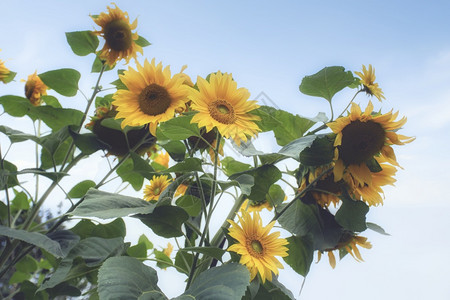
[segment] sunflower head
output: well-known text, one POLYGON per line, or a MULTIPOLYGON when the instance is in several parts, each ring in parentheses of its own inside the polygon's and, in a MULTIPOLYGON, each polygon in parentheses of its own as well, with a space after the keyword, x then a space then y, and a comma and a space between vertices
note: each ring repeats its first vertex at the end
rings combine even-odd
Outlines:
POLYGON ((14 78, 15 74, 16 73, 12 72, 5 66, 3 61, 1 59, 0 62, 0 82, 7 83, 11 81, 14 78))
POLYGON ((102 124, 102 121, 114 118, 117 113, 113 106, 107 107, 100 106, 96 110, 95 116, 91 117, 91 121, 85 127, 89 129, 96 135, 99 140, 105 144, 104 150, 108 150, 108 155, 113 155, 121 157, 127 154, 132 149, 138 145, 138 143, 143 143, 136 149, 136 153, 142 155, 151 150, 155 146, 156 138, 148 132, 148 128, 144 127, 128 130, 126 132, 109 127, 102 124), (145 141, 141 140, 145 138, 145 141))
POLYGON ((335 149, 335 160, 334 175, 336 181, 341 180, 345 169, 350 171, 357 181, 370 184, 371 180, 370 171, 367 163, 374 159, 374 156, 380 156, 387 160, 391 164, 398 165, 394 154, 391 145, 402 145, 415 139, 395 133, 406 123, 406 118, 395 120, 399 114, 390 112, 385 114, 378 113, 372 114, 373 106, 370 100, 367 107, 363 113, 357 104, 352 103, 351 111, 348 116, 339 118, 335 121, 326 125, 337 135, 334 143, 335 149))
POLYGON ((121 81, 125 84, 128 89, 119 89, 113 96, 113 105, 117 106, 117 119, 123 119, 122 123, 122 127, 129 126, 139 126, 149 124, 150 132, 155 136, 158 123, 166 121, 174 117, 176 112, 180 110, 184 110, 186 106, 187 96, 189 87, 184 84, 184 78, 176 74, 172 78, 169 65, 163 69, 162 63, 156 65, 154 58, 150 64, 146 59, 143 66, 137 62, 137 70, 130 67, 120 77, 121 81))
POLYGON ((363 64, 362 69, 362 73, 360 72, 356 72, 354 73, 360 77, 360 82, 363 86, 363 91, 367 93, 367 94, 371 96, 375 96, 379 101, 381 101, 385 98, 383 92, 379 86, 378 83, 375 83, 375 71, 369 63, 369 69, 367 69, 363 64))
POLYGON ((137 18, 132 24, 130 23, 128 13, 121 10, 114 4, 116 8, 107 7, 108 13, 103 12, 97 16, 91 16, 95 23, 101 27, 101 31, 93 31, 94 34, 104 37, 105 41, 104 47, 99 54, 100 58, 106 61, 109 66, 113 66, 118 60, 125 59, 127 64, 132 57, 136 59, 136 53, 139 52, 143 54, 142 47, 136 44, 138 37, 137 33, 133 33, 132 30, 136 29, 137 25, 137 18))
POLYGON ((246 266, 250 272, 251 276, 250 280, 253 280, 258 273, 259 273, 263 283, 267 280, 272 281, 272 273, 279 274, 278 268, 284 268, 275 256, 284 257, 288 255, 286 246, 289 242, 283 238, 279 238, 280 232, 269 233, 276 221, 274 221, 264 227, 261 218, 257 212, 253 213, 253 218, 247 211, 241 211, 242 216, 238 216, 240 225, 231 220, 227 220, 232 226, 229 230, 229 235, 238 242, 228 247, 228 251, 232 251, 237 253, 241 256, 240 263, 246 266))
POLYGON ((34 106, 38 106, 42 103, 41 96, 43 95, 47 95, 47 92, 48 88, 42 81, 37 74, 37 72, 34 73, 30 75, 29 75, 27 81, 26 79, 25 88, 25 95, 34 106))
POLYGON ((163 175, 159 176, 154 175, 150 181, 150 184, 145 187, 144 192, 144 199, 147 201, 157 201, 162 192, 168 187, 171 181, 171 179, 169 179, 167 175, 163 175))
POLYGON ((219 72, 209 75, 209 81, 200 77, 197 78, 197 82, 198 90, 194 88, 190 89, 189 99, 192 101, 191 105, 191 109, 197 112, 192 119, 191 123, 198 123, 198 127, 205 127, 207 132, 216 127, 220 134, 226 138, 231 138, 239 145, 242 140, 246 142, 248 138, 256 136, 260 130, 254 121, 260 120, 260 117, 250 114, 249 112, 259 107, 254 100, 250 101, 248 99, 250 95, 247 89, 243 88, 237 88, 237 83, 233 80, 232 75, 219 72))
MULTIPOLYGON (((331 203, 336 207, 340 200, 341 191, 342 187, 340 183, 334 181, 334 176, 332 170, 321 177, 315 184, 312 190, 307 194, 305 199, 311 198, 321 206, 324 207, 328 207, 331 203)), ((319 167, 308 170, 307 173, 302 176, 299 189, 299 193, 303 190, 321 174, 326 170, 330 168, 330 165, 326 165, 319 167)))

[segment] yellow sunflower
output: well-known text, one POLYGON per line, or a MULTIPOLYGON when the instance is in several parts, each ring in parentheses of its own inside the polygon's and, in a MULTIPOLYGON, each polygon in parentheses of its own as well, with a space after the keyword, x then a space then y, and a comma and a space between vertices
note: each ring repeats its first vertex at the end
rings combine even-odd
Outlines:
POLYGON ((128 90, 122 89, 117 91, 113 96, 113 105, 117 106, 118 113, 116 119, 123 118, 122 125, 122 129, 126 126, 139 126, 149 124, 150 132, 155 136, 158 123, 166 121, 174 117, 176 111, 180 109, 184 110, 189 87, 183 83, 185 78, 175 74, 172 78, 169 65, 163 69, 162 62, 155 66, 155 59, 150 63, 146 59, 143 66, 137 62, 137 70, 130 67, 120 77, 121 81, 127 86, 128 90))
POLYGON ((115 8, 111 8, 107 5, 108 13, 103 12, 97 16, 91 16, 95 23, 101 27, 101 31, 93 31, 94 34, 104 37, 105 41, 104 48, 100 50, 99 57, 104 60, 109 66, 113 66, 118 60, 125 59, 127 64, 132 57, 136 59, 136 53, 138 52, 143 53, 142 47, 136 44, 136 41, 139 37, 137 33, 133 33, 132 30, 136 29, 137 25, 137 18, 132 24, 130 23, 128 13, 120 10, 115 3, 115 8))
POLYGON ((168 247, 163 249, 163 253, 168 257, 170 257, 171 254, 173 250, 173 245, 169 242, 167 246, 168 247))
POLYGON ((169 154, 166 152, 162 152, 157 155, 157 156, 154 160, 154 162, 158 163, 160 165, 166 167, 164 168, 168 168, 169 160, 169 154))
POLYGON ((255 212, 259 212, 263 210, 265 208, 269 210, 270 212, 273 208, 273 207, 270 202, 266 199, 260 202, 254 201, 248 199, 246 200, 245 200, 241 206, 240 211, 255 212))
POLYGON ((259 273, 263 283, 267 280, 272 281, 272 272, 277 275, 279 273, 278 268, 284 268, 275 256, 284 257, 288 255, 287 240, 283 238, 279 238, 280 232, 269 233, 275 223, 275 220, 263 228, 261 218, 257 212, 253 213, 253 218, 248 212, 242 211, 242 217, 238 215, 241 227, 232 220, 227 220, 232 226, 229 231, 230 236, 237 240, 237 243, 229 246, 227 250, 235 252, 241 255, 240 263, 247 267, 251 275, 250 281, 254 279, 257 273, 259 273))
POLYGON ((169 185, 171 180, 170 179, 169 180, 167 175, 163 175, 159 176, 154 175, 150 181, 150 184, 145 186, 144 193, 144 199, 147 201, 158 200, 160 195, 169 185))
POLYGON ((0 81, 4 83, 7 83, 7 78, 8 78, 10 74, 10 70, 4 65, 4 61, 0 60, 0 81))
POLYGON ((180 184, 177 188, 174 194, 174 197, 185 195, 186 192, 189 186, 185 184, 180 184))
POLYGON ((47 95, 47 92, 48 88, 42 81, 37 74, 37 72, 33 73, 34 74, 29 75, 27 80, 25 84, 25 95, 34 106, 39 106, 41 103, 41 96, 43 95, 47 95))
POLYGON ((246 141, 250 137, 255 137, 260 130, 254 121, 260 120, 260 117, 247 113, 259 107, 254 100, 248 100, 250 94, 246 88, 237 88, 237 84, 232 78, 232 74, 218 72, 210 75, 209 81, 199 77, 197 79, 198 90, 194 88, 190 89, 189 98, 192 102, 191 107, 196 113, 191 122, 198 123, 198 127, 205 127, 207 132, 211 131, 213 128, 217 128, 221 135, 227 138, 232 138, 236 144, 240 145, 241 140, 246 141))
POLYGON ((372 96, 375 96, 380 102, 385 98, 383 94, 383 92, 379 86, 378 83, 375 83, 375 70, 371 67, 373 66, 369 64, 369 68, 368 71, 364 65, 361 67, 363 68, 362 73, 360 72, 353 72, 360 77, 360 83, 364 86, 363 91, 372 96))
POLYGON ((398 166, 394 152, 391 145, 402 145, 415 139, 402 135, 395 132, 406 123, 406 116, 396 122, 398 112, 394 113, 390 112, 385 114, 372 114, 373 106, 370 101, 363 114, 358 104, 352 103, 351 111, 347 117, 341 117, 327 125, 336 135, 334 146, 335 146, 335 155, 334 180, 339 182, 343 177, 344 171, 348 171, 360 185, 368 184, 372 184, 372 179, 371 172, 365 163, 371 159, 376 155, 380 155, 385 160, 391 164, 398 166))
POLYGON ((386 163, 380 158, 376 158, 382 170, 378 172, 371 172, 371 183, 370 185, 366 183, 362 185, 356 181, 351 179, 353 176, 345 176, 344 181, 351 183, 350 185, 352 188, 354 195, 355 199, 360 199, 364 201, 370 206, 376 206, 383 203, 383 199, 384 193, 381 187, 387 185, 394 185, 396 180, 394 177, 397 170, 394 166, 386 163))
MULTIPOLYGON (((345 237, 345 240, 339 243, 335 248, 326 250, 324 251, 327 252, 330 265, 333 269, 336 267, 336 259, 333 251, 338 250, 343 250, 351 255, 356 261, 360 262, 364 261, 357 246, 359 246, 367 249, 371 249, 372 247, 371 243, 367 241, 367 238, 361 236, 353 235, 349 235, 345 237)), ((320 261, 322 252, 318 251, 318 261, 320 261)))
MULTIPOLYGON (((339 197, 341 194, 341 185, 334 181, 334 176, 331 170, 327 174, 323 175, 323 177, 317 181, 314 187, 311 191, 310 194, 314 199, 317 203, 323 207, 328 207, 332 203, 335 208, 340 201, 339 197)), ((321 174, 332 165, 325 165, 308 171, 302 178, 299 189, 299 193, 303 190, 321 174)))

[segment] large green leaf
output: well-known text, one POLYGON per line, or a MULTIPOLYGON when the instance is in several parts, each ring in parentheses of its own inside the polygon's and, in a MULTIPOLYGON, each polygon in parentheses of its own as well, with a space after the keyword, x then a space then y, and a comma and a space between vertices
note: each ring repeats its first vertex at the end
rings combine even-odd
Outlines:
POLYGON ((245 293, 246 289, 250 282, 250 274, 246 267, 240 264, 234 263, 229 263, 208 270, 203 272, 195 279, 190 287, 182 295, 172 300, 204 300, 208 299, 221 300, 240 299, 245 293))
POLYGON ((243 163, 234 159, 233 157, 225 157, 225 158, 221 160, 222 167, 224 171, 224 173, 228 176, 230 176, 236 173, 242 172, 252 169, 251 165, 243 163))
POLYGON ((313 255, 314 251, 311 242, 306 238, 294 236, 287 238, 289 244, 287 245, 288 249, 288 256, 284 257, 283 258, 286 263, 291 266, 294 271, 305 277, 309 273, 310 266, 313 260, 313 255))
POLYGON ((39 107, 34 107, 30 110, 29 115, 32 119, 40 119, 48 126, 54 131, 58 130, 64 127, 64 126, 73 125, 79 126, 81 122, 83 115, 81 111, 75 109, 63 108, 57 108, 49 106, 37 106, 39 107))
POLYGON ((17 177, 17 167, 13 164, 8 161, 4 160, 0 162, 0 190, 1 190, 5 189, 5 185, 8 187, 12 187, 18 185, 19 183, 17 177))
POLYGON ((198 215, 200 213, 202 206, 202 200, 199 198, 192 195, 184 195, 182 196, 176 200, 176 205, 184 209, 189 215, 194 217, 198 215))
POLYGON ((299 87, 301 92, 307 95, 320 97, 324 98, 330 102, 333 96, 338 92, 348 86, 352 85, 356 80, 353 75, 351 71, 345 71, 345 68, 340 66, 334 66, 330 67, 326 67, 321 70, 315 74, 308 76, 304 77, 299 87))
POLYGON ((217 182, 220 186, 221 189, 224 190, 228 189, 229 187, 236 186, 240 187, 242 194, 249 196, 251 192, 251 189, 254 185, 254 178, 252 175, 246 174, 242 174, 237 176, 233 177, 233 180, 223 181, 219 181, 217 182))
POLYGON ((180 162, 184 160, 186 155, 186 148, 184 144, 180 141, 174 141, 176 140, 165 143, 161 144, 161 145, 168 153, 172 159, 178 162, 180 162))
POLYGON ((48 178, 54 181, 56 181, 63 177, 64 176, 68 175, 67 173, 59 172, 48 172, 40 168, 27 168, 17 172, 18 175, 25 174, 31 174, 40 175, 48 178))
POLYGON ((253 299, 258 300, 295 300, 295 298, 291 291, 278 281, 277 277, 273 276, 272 281, 267 281, 259 286, 259 289, 254 297, 250 298, 243 298, 243 300, 253 299))
POLYGON ((34 232, 29 232, 24 230, 16 229, 11 228, 0 225, 0 235, 6 236, 11 238, 20 240, 38 247, 43 249, 57 257, 62 257, 63 253, 59 243, 40 233, 34 232))
POLYGON ((0 132, 4 133, 9 139, 10 139, 11 143, 23 142, 24 141, 30 140, 34 141, 39 144, 41 142, 39 138, 33 135, 27 134, 23 132, 13 129, 9 127, 5 126, 1 125, 3 126, 0 126, 0 132))
POLYGON ((314 140, 310 147, 308 147, 301 151, 299 158, 302 165, 309 166, 319 166, 331 163, 333 159, 334 155, 334 142, 335 136, 324 135, 326 136, 320 136, 314 140))
MULTIPOLYGON (((278 168, 273 165, 265 165, 249 171, 244 172, 252 176, 258 180, 254 180, 254 184, 251 188, 251 192, 248 198, 256 201, 260 201, 263 199, 265 199, 271 185, 278 181, 281 177, 281 173, 278 168)), ((229 179, 236 180, 245 174, 237 173, 230 177, 229 179)))
POLYGON ((104 219, 123 217, 134 214, 147 214, 152 213, 156 205, 138 198, 100 191, 95 189, 90 189, 87 193, 84 200, 75 210, 71 212, 71 215, 86 217, 96 217, 104 219))
POLYGON ((273 131, 278 144, 283 146, 294 140, 303 136, 316 122, 300 116, 291 114, 291 113, 268 106, 262 106, 251 113, 260 116, 261 120, 256 122, 263 132, 268 131, 273 131))
POLYGON ((32 109, 33 106, 27 98, 11 95, 0 96, 0 104, 2 104, 4 111, 10 115, 16 117, 21 117, 27 114, 30 109, 32 109))
POLYGON ((191 122, 193 115, 183 115, 169 120, 160 124, 157 133, 157 137, 159 140, 162 136, 166 139, 175 140, 183 140, 188 138, 191 136, 200 136, 200 131, 197 124, 191 122))
POLYGON ((281 149, 280 149, 278 153, 295 159, 298 160, 300 159, 300 153, 305 149, 311 146, 314 141, 318 136, 319 135, 307 135, 309 136, 302 137, 295 140, 286 145, 281 149))
POLYGON ((148 214, 141 213, 137 215, 133 216, 139 219, 146 225, 149 227, 158 235, 166 238, 182 236, 183 234, 181 227, 184 222, 188 220, 189 216, 187 212, 183 209, 179 207, 173 206, 165 205, 156 207, 152 213, 148 214))
POLYGON ((87 133, 81 134, 69 127, 69 132, 74 141, 75 145, 86 155, 89 155, 96 152, 96 151, 101 150, 107 148, 107 145, 98 139, 96 135, 92 133, 87 133))
POLYGON ((138 36, 138 39, 135 41, 137 45, 142 46, 140 47, 145 47, 151 45, 151 43, 146 40, 146 39, 141 36, 138 36))
POLYGON ((220 248, 216 247, 210 247, 186 247, 179 250, 182 251, 191 251, 203 254, 209 256, 218 260, 218 261, 222 261, 222 257, 226 252, 226 251, 220 248))
POLYGON ((96 50, 99 44, 99 41, 96 35, 91 32, 93 31, 77 31, 75 32, 66 32, 66 38, 72 50, 76 55, 83 56, 87 55, 91 53, 95 53, 96 50))
POLYGON ((105 261, 99 270, 98 279, 98 292, 101 300, 118 299, 168 299, 161 291, 157 285, 158 280, 156 271, 152 268, 143 264, 143 263, 135 258, 122 256, 124 257, 112 257, 105 261))
POLYGON ((347 195, 342 198, 342 204, 338 211, 336 212, 335 217, 336 221, 343 227, 348 230, 356 232, 360 232, 364 231, 367 227, 366 222, 366 214, 368 213, 369 209, 368 205, 362 201, 352 199, 347 195))
POLYGON ((96 185, 96 184, 94 181, 90 180, 85 180, 78 183, 69 191, 68 196, 72 198, 80 198, 84 196, 88 190, 96 185))
POLYGON ((180 162, 166 170, 162 171, 164 173, 177 172, 175 173, 187 172, 191 172, 196 171, 203 172, 202 166, 202 162, 200 159, 196 158, 186 158, 184 161, 180 162))
POLYGON ((140 172, 136 172, 134 169, 134 163, 132 158, 128 158, 127 160, 122 163, 116 171, 117 173, 121 178, 124 182, 129 182, 133 188, 137 191, 141 189, 144 181, 144 177, 140 172))
POLYGON ((43 82, 50 88, 54 90, 60 94, 64 96, 76 96, 78 89, 78 82, 81 76, 79 72, 73 69, 61 69, 49 71, 38 75, 43 82))
POLYGON ((119 237, 125 237, 126 233, 126 227, 124 222, 122 218, 118 218, 113 221, 109 223, 103 224, 100 223, 98 224, 93 223, 91 220, 85 219, 80 220, 71 230, 71 231, 80 236, 81 240, 90 237, 98 237, 107 239, 119 237))

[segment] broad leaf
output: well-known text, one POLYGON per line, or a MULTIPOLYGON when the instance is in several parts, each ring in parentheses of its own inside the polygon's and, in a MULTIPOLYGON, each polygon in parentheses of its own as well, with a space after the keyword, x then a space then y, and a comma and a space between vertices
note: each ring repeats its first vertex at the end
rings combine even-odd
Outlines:
POLYGON ((326 67, 317 73, 309 76, 304 77, 299 88, 301 92, 307 95, 320 97, 324 98, 330 102, 333 96, 338 92, 348 86, 352 85, 356 81, 351 71, 345 71, 345 68, 340 66, 334 66, 332 67, 326 67))
POLYGON ((292 236, 287 239, 289 243, 287 246, 288 250, 288 256, 284 257, 283 258, 286 263, 291 266, 294 271, 305 277, 309 273, 310 266, 313 260, 313 255, 314 251, 311 242, 306 238, 292 236))
POLYGON ((299 158, 302 165, 309 166, 319 166, 331 163, 333 159, 334 155, 334 142, 335 136, 324 135, 326 136, 320 136, 315 139, 311 145, 311 146, 306 148, 300 152, 299 158))
POLYGON ((342 199, 342 204, 338 211, 336 212, 335 217, 336 221, 343 227, 348 230, 356 232, 360 232, 364 231, 367 227, 366 222, 366 215, 370 209, 365 202, 351 199, 350 197, 345 196, 340 199, 342 199))
POLYGON ((85 180, 83 181, 82 181, 77 184, 69 191, 68 196, 72 198, 80 198, 84 196, 89 189, 96 186, 96 184, 94 181, 90 180, 85 180))
POLYGON ((142 47, 145 47, 151 45, 151 43, 146 40, 146 39, 141 36, 138 36, 138 39, 134 42, 138 45, 142 47))
POLYGON ((166 170, 162 171, 164 173, 177 172, 175 173, 189 172, 196 171, 203 172, 202 166, 202 162, 200 159, 196 158, 186 158, 185 160, 171 167, 166 170))
POLYGON ((200 131, 197 124, 191 122, 193 115, 183 115, 169 120, 165 122, 161 123, 158 129, 157 134, 158 139, 161 138, 161 135, 167 139, 174 140, 183 140, 188 138, 191 136, 200 136, 200 131), (158 136, 158 130, 161 133, 158 136))
POLYGON ((217 259, 217 260, 222 262, 222 257, 226 252, 227 251, 217 247, 186 247, 179 250, 181 251, 185 251, 189 252, 191 251, 203 254, 211 257, 217 259))
POLYGON ((383 235, 389 235, 387 236, 391 235, 385 231, 382 227, 374 223, 368 222, 366 222, 367 228, 368 228, 374 231, 383 235))
POLYGON ((34 141, 39 144, 41 142, 39 138, 33 135, 27 134, 23 132, 16 130, 6 126, 0 126, 0 132, 4 133, 9 139, 10 139, 11 143, 23 142, 24 141, 30 140, 34 141))
POLYGON ((298 160, 300 159, 300 153, 306 148, 311 146, 314 141, 318 136, 319 135, 307 135, 309 136, 302 137, 293 141, 286 145, 281 149, 280 149, 278 153, 295 159, 298 160))
POLYGON ((250 274, 246 267, 240 264, 234 263, 230 263, 209 269, 203 272, 195 279, 190 287, 180 296, 172 300, 210 299, 219 300, 241 299, 241 298, 245 293, 246 289, 250 282, 250 274))
POLYGON ((66 32, 66 38, 72 50, 76 55, 83 56, 87 55, 91 53, 95 53, 96 50, 99 44, 99 41, 96 35, 91 32, 93 31, 77 31, 75 32, 66 32))
POLYGON ((166 238, 182 236, 183 234, 181 228, 182 224, 190 217, 185 211, 185 210, 179 207, 166 205, 156 207, 153 212, 149 214, 145 214, 141 213, 138 215, 132 216, 141 220, 142 222, 153 230, 155 234, 166 238))
POLYGON ((50 88, 62 95, 70 97, 76 95, 78 90, 78 82, 81 76, 79 72, 73 69, 69 69, 60 69, 46 72, 38 75, 43 82, 50 88))
POLYGON ((168 299, 161 291, 157 285, 158 280, 156 271, 150 267, 145 265, 140 261, 135 258, 122 256, 109 258, 100 268, 98 276, 98 292, 101 300, 118 299, 168 299), (144 296, 145 294, 149 295, 151 292, 152 298, 148 298, 144 296))
POLYGON ((90 189, 87 193, 84 200, 75 210, 71 212, 71 215, 86 217, 96 217, 104 219, 123 217, 134 214, 148 214, 154 211, 155 204, 137 198, 111 193, 101 191, 94 189, 90 189))
POLYGON ((189 215, 194 217, 198 215, 200 213, 202 206, 202 200, 199 198, 192 195, 184 195, 182 196, 176 200, 176 205, 184 209, 189 215))
POLYGON ((81 240, 90 237, 98 237, 108 239, 119 237, 125 238, 126 232, 126 228, 123 219, 118 218, 113 221, 109 223, 103 224, 94 224, 91 220, 83 219, 76 224, 71 230, 71 231, 80 236, 81 240))

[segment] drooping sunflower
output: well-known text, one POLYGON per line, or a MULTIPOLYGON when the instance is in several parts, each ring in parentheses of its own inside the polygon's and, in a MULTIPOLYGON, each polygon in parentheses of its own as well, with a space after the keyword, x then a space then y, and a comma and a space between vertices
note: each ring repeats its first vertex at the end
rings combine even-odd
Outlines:
POLYGON ((236 144, 240 145, 241 140, 246 141, 251 137, 255 137, 260 130, 258 126, 254 121, 261 119, 259 117, 248 113, 259 107, 254 100, 248 100, 250 94, 246 88, 237 88, 237 84, 232 78, 232 74, 218 72, 210 75, 209 81, 200 77, 197 78, 197 83, 198 89, 190 88, 189 99, 192 100, 191 109, 197 112, 192 119, 191 123, 197 123, 200 128, 205 127, 207 132, 211 131, 213 128, 217 128, 221 135, 227 138, 232 138, 236 144))
POLYGON ((29 75, 27 80, 25 84, 25 95, 34 106, 39 106, 41 103, 41 96, 46 95, 47 95, 47 92, 48 88, 42 81, 37 74, 37 72, 34 73, 30 75, 29 75))
POLYGON ((226 250, 235 252, 241 255, 240 263, 246 266, 250 272, 251 276, 250 280, 254 279, 258 272, 263 283, 266 279, 272 282, 272 272, 277 275, 279 273, 278 268, 284 268, 275 256, 284 257, 288 255, 286 246, 289 242, 283 238, 279 238, 280 232, 269 233, 275 224, 275 220, 263 228, 261 217, 257 212, 253 213, 253 218, 248 212, 242 211, 242 217, 238 215, 240 226, 232 220, 227 220, 232 226, 229 230, 229 235, 238 241, 226 250))
MULTIPOLYGON (((331 170, 323 175, 315 184, 314 188, 310 192, 310 194, 315 201, 322 207, 328 207, 332 203, 335 208, 340 201, 339 197, 341 194, 341 185, 334 180, 334 176, 331 170)), ((333 165, 331 164, 325 165, 308 170, 303 176, 301 180, 299 188, 299 192, 303 191, 310 183, 317 179, 317 177, 328 169, 333 165)))
POLYGON ((376 159, 382 169, 380 172, 371 172, 372 180, 371 178, 372 183, 370 185, 366 183, 363 185, 352 179, 352 175, 344 176, 344 180, 349 183, 353 192, 355 198, 366 202, 370 206, 376 206, 383 203, 383 197, 384 193, 382 187, 386 185, 394 185, 396 180, 394 176, 397 170, 395 167, 387 163, 380 158, 376 157, 376 159))
POLYGON ((171 181, 168 177, 167 175, 163 175, 159 176, 154 175, 150 181, 150 184, 145 186, 144 193, 144 200, 148 201, 152 201, 153 200, 157 201, 162 192, 168 187, 171 181))
POLYGON ((378 155, 391 164, 398 166, 394 152, 391 146, 392 144, 401 145, 413 141, 413 138, 398 134, 395 132, 406 123, 406 116, 397 121, 398 112, 394 113, 390 112, 385 114, 378 113, 372 115, 373 106, 370 101, 363 114, 358 104, 352 103, 351 111, 347 117, 341 117, 327 125, 336 135, 334 144, 335 150, 334 180, 339 182, 343 177, 344 171, 350 172, 354 179, 361 185, 367 184, 372 185, 372 174, 366 163, 378 155))
POLYGON ((113 105, 117 106, 118 113, 116 119, 124 119, 121 125, 123 129, 126 126, 139 126, 149 124, 150 132, 155 136, 158 123, 166 121, 174 117, 175 112, 186 109, 185 108, 189 86, 183 84, 185 79, 176 73, 172 78, 169 65, 163 69, 162 62, 155 66, 155 59, 150 63, 146 59, 143 66, 137 62, 137 70, 130 67, 123 74, 119 76, 122 82, 127 86, 128 90, 122 89, 118 90, 113 96, 113 105))
POLYGON ((105 43, 99 54, 100 58, 105 60, 109 66, 113 66, 118 60, 125 59, 127 64, 132 57, 136 59, 136 53, 138 52, 143 53, 142 47, 136 44, 136 41, 139 37, 137 33, 133 33, 132 30, 136 29, 137 25, 137 19, 135 19, 133 23, 130 23, 128 13, 120 10, 115 3, 115 8, 107 7, 108 13, 103 12, 97 16, 91 16, 95 23, 101 27, 101 31, 93 31, 94 34, 104 37, 105 43))
MULTIPOLYGON (((342 241, 334 248, 325 250, 324 252, 327 252, 330 265, 333 269, 336 267, 336 260, 335 256, 333 252, 336 250, 343 251, 350 254, 356 261, 360 262, 364 261, 359 251, 358 246, 368 249, 371 249, 372 247, 371 243, 367 241, 367 238, 349 233, 345 235, 342 241)), ((318 253, 318 261, 320 261, 322 253, 320 250, 318 253)))
POLYGON ((364 65, 362 67, 362 73, 360 72, 353 72, 360 77, 360 82, 363 86, 363 91, 367 93, 369 95, 374 96, 381 102, 385 97, 382 90, 379 86, 378 83, 375 83, 375 70, 372 66, 370 63, 368 71, 364 65))

